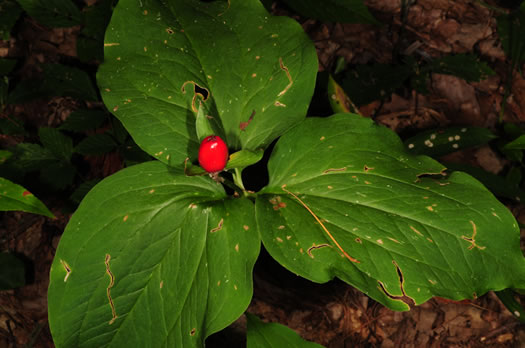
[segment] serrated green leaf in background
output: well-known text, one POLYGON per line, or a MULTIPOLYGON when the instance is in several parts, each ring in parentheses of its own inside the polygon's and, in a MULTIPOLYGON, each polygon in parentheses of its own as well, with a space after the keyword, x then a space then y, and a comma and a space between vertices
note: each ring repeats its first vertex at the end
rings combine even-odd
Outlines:
POLYGON ((83 139, 77 144, 75 148, 75 152, 85 155, 99 155, 107 153, 112 151, 116 149, 118 145, 115 141, 110 135, 104 133, 102 134, 95 134, 87 137, 83 139))
POLYGON ((25 131, 24 127, 24 123, 21 119, 11 116, 12 117, 4 118, 0 118, 0 134, 9 135, 26 135, 27 132, 25 131))
POLYGON ((93 60, 103 61, 103 46, 105 30, 111 17, 114 0, 101 0, 90 6, 85 7, 83 11, 83 27, 77 39, 77 55, 82 62, 89 62, 93 60))
POLYGON ((50 150, 45 148, 38 144, 26 143, 19 143, 13 150, 14 155, 7 161, 10 163, 16 168, 25 173, 28 172, 38 170, 49 164, 56 162, 56 157, 50 150))
POLYGON ((40 79, 25 80, 17 84, 15 88, 9 95, 8 102, 12 104, 22 103, 39 98, 58 96, 67 96, 83 100, 92 101, 98 100, 97 92, 88 73, 82 70, 60 64, 42 64, 43 73, 40 79))
POLYGON ((448 127, 450 128, 427 130, 405 140, 404 142, 408 150, 412 153, 416 155, 424 154, 430 156, 439 156, 467 148, 486 144, 497 137, 489 129, 478 127, 448 127))
POLYGON ((424 68, 429 72, 452 75, 463 79, 469 82, 477 82, 485 79, 494 74, 494 72, 485 62, 481 62, 477 56, 473 54, 458 54, 454 55, 448 55, 433 61, 424 68))
POLYGON ((326 0, 322 2, 314 0, 283 0, 284 3, 303 16, 316 19, 327 22, 357 23, 370 24, 381 24, 372 15, 362 0, 326 0))
POLYGON ((206 114, 212 116, 212 127, 216 135, 221 136, 232 151, 243 149, 254 150, 267 146, 282 133, 304 118, 313 90, 318 65, 314 47, 298 23, 289 18, 271 16, 258 0, 241 0, 206 2, 194 0, 172 1, 145 1, 121 0, 115 10, 105 37, 105 61, 96 76, 106 105, 123 123, 139 146, 163 162, 170 164, 182 164, 187 157, 196 161, 199 144, 195 133, 196 93, 208 94, 205 102, 206 114), (195 84, 202 88, 194 91, 195 84))
POLYGON ((80 109, 72 112, 68 117, 59 127, 59 129, 77 132, 81 132, 89 130, 93 130, 99 128, 106 119, 108 114, 101 110, 80 109))
POLYGON ((247 322, 247 348, 279 348, 283 347, 292 348, 322 348, 323 346, 303 339, 293 330, 283 325, 276 323, 264 323, 256 316, 246 312, 247 322))
POLYGON ((202 347, 207 336, 227 326, 245 311, 252 296, 252 270, 260 248, 260 242, 254 219, 254 207, 252 202, 243 198, 228 198, 221 185, 206 177, 186 177, 181 169, 174 169, 156 161, 129 167, 102 181, 88 193, 69 223, 61 239, 50 273, 50 285, 48 295, 50 328, 57 347, 136 347, 143 346, 202 347))
POLYGON ((25 285, 25 265, 23 261, 16 255, 12 253, 8 253, 2 252, 0 255, 0 290, 7 290, 17 288, 25 285))
POLYGON ((10 37, 10 32, 22 12, 22 9, 16 0, 0 0, 0 40, 8 40, 10 37))
POLYGON ((355 69, 347 71, 341 85, 352 101, 359 106, 367 104, 373 101, 389 97, 394 91, 402 86, 414 73, 413 66, 408 64, 395 66, 388 64, 375 64, 370 66, 366 65, 358 65, 355 69))
POLYGON ((403 64, 398 65, 384 64, 379 63, 371 65, 360 65, 353 69, 347 71, 341 85, 348 94, 351 100, 360 105, 368 104, 373 101, 387 98, 399 88, 409 81, 412 89, 424 94, 428 93, 428 81, 431 73, 435 73, 453 75, 464 79, 467 81, 479 81, 486 78, 494 73, 486 63, 482 62, 475 55, 461 54, 451 55, 436 59, 428 63, 420 63, 412 56, 405 56, 403 64))
POLYGON ((40 141, 44 147, 54 154, 57 159, 65 161, 69 161, 73 153, 73 142, 71 138, 63 134, 61 131, 56 128, 47 127, 39 128, 38 133, 40 141))
POLYGON ((443 166, 428 157, 408 154, 396 134, 366 119, 350 114, 338 114, 326 119, 310 118, 283 136, 277 143, 268 164, 270 181, 256 201, 257 222, 265 247, 276 260, 295 273, 317 282, 325 282, 336 276, 355 286, 376 300, 394 309, 409 309, 402 299, 405 295, 418 305, 435 296, 457 300, 479 296, 491 290, 525 286, 525 262, 519 244, 519 228, 513 216, 487 189, 467 174, 456 172, 447 177, 442 177, 443 166))
POLYGON ((100 180, 96 179, 92 180, 91 180, 84 182, 77 187, 70 197, 70 200, 78 204, 85 196, 100 180))
POLYGON ((52 213, 48 209, 41 201, 23 187, 8 180, 0 177, 0 211, 23 211, 43 215, 49 217, 54 217, 52 213))
POLYGON ((81 24, 82 20, 82 13, 72 0, 17 0, 24 10, 34 19, 40 23, 51 28, 60 27, 69 27, 81 24))

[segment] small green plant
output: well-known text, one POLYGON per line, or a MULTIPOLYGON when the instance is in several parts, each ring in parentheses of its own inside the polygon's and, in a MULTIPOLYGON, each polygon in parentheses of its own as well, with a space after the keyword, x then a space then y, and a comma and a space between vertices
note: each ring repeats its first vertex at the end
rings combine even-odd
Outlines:
MULTIPOLYGON (((156 160, 131 166, 101 181, 89 192, 70 221, 60 241, 51 270, 48 296, 50 328, 57 347, 146 346, 202 347, 206 338, 236 320, 246 309, 252 297, 252 271, 262 243, 272 257, 289 270, 311 281, 323 283, 337 277, 393 310, 407 310, 436 296, 457 300, 477 297, 491 290, 525 287, 525 262, 519 246, 519 228, 513 216, 481 183, 463 172, 445 173, 445 167, 431 158, 409 152, 395 133, 355 114, 341 113, 324 118, 305 116, 313 92, 318 65, 315 48, 293 19, 271 16, 257 0, 205 1, 119 0, 105 36, 105 58, 96 77, 105 104, 122 123, 138 145, 156 160), (200 140, 212 133, 225 141, 231 154, 219 180, 214 180, 198 165, 200 140), (272 151, 266 167, 269 179, 258 190, 243 170, 259 161, 264 151, 272 151)), ((248 340, 264 330, 255 318, 249 317, 248 340)))

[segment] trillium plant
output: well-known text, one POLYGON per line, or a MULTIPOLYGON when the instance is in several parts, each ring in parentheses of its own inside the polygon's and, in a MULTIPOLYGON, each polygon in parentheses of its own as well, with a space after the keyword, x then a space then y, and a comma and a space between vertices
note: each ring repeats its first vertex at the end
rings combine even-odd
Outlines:
POLYGON ((70 221, 60 241, 50 273, 49 300, 49 324, 57 347, 203 347, 206 337, 225 328, 244 313, 252 298, 252 271, 262 245, 286 269, 318 284, 339 278, 390 309, 403 311, 437 296, 455 300, 475 298, 489 291, 511 288, 525 289, 525 265, 519 242, 519 228, 512 214, 480 183, 462 171, 444 175, 444 166, 429 157, 410 154, 395 133, 359 115, 343 113, 325 117, 306 117, 318 69, 316 50, 297 22, 290 18, 271 16, 258 0, 204 1, 192 0, 119 0, 105 36, 105 57, 96 77, 105 104, 123 124, 139 146, 156 160, 128 167, 100 182, 84 199, 70 221), (266 168, 269 181, 257 193, 249 189, 244 169, 262 160, 264 152, 272 150, 266 168))

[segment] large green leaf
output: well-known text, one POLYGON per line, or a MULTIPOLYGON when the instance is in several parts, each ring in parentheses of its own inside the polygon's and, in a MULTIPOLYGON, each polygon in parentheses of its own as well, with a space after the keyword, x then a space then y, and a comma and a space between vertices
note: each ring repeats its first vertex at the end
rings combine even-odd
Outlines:
POLYGON ((321 345, 303 340, 295 331, 287 327, 277 323, 263 323, 259 318, 247 312, 247 348, 279 348, 283 347, 292 348, 322 348, 321 345))
POLYGON ((375 125, 371 120, 348 114, 339 114, 326 119, 310 118, 281 138, 277 143, 269 163, 270 182, 257 199, 256 206, 257 221, 264 244, 272 256, 290 270, 313 281, 324 282, 336 276, 354 285, 375 299, 394 309, 409 309, 402 299, 419 304, 434 296, 456 299, 471 298, 491 290, 525 286, 525 264, 519 245, 519 229, 513 216, 487 189, 467 174, 456 172, 447 177, 439 175, 444 167, 428 157, 412 155, 406 152, 397 135, 386 128, 375 125))
POLYGON ((100 68, 97 78, 105 103, 123 123, 139 146, 166 164, 181 164, 188 156, 192 161, 197 158, 198 142, 195 132, 195 120, 198 103, 206 89, 209 95, 203 105, 215 132, 225 139, 232 153, 239 149, 256 150, 266 145, 304 118, 313 90, 317 68, 316 54, 313 46, 297 22, 289 18, 271 16, 257 0, 238 0, 207 2, 195 0, 162 1, 156 0, 121 0, 115 10, 105 37, 105 61, 100 68))
POLYGON ((260 243, 255 224, 253 203, 244 198, 229 199, 220 185, 207 177, 186 177, 181 169, 174 169, 156 161, 130 167, 104 180, 89 192, 70 221, 62 237, 51 269, 48 299, 50 327, 57 347, 200 347, 207 336, 232 323, 246 308, 252 296, 252 269, 259 251, 260 243))
POLYGON ((17 0, 18 2, 27 13, 41 24, 51 27, 69 27, 81 24, 82 18, 82 13, 72 0, 17 0))
POLYGON ((8 180, 0 177, 0 211, 13 211, 15 210, 28 212, 42 215, 50 217, 54 217, 52 213, 48 209, 41 201, 23 187, 8 180))

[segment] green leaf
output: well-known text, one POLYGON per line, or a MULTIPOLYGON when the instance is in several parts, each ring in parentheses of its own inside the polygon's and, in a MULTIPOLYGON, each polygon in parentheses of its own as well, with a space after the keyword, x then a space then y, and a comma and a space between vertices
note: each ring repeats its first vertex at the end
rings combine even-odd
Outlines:
POLYGON ((207 336, 227 326, 243 313, 250 301, 252 294, 252 270, 260 248, 260 242, 254 219, 254 207, 252 202, 245 198, 229 199, 221 186, 207 177, 186 177, 181 169, 169 168, 157 160, 127 168, 105 179, 89 192, 70 221, 61 239, 51 269, 48 296, 50 328, 56 345, 67 347, 137 347, 159 345, 173 347, 202 347, 207 336))
POLYGON ((105 31, 111 17, 113 4, 114 0, 103 0, 84 8, 84 21, 82 30, 77 40, 77 55, 82 62, 89 62, 93 60, 102 61, 103 59, 103 44, 105 31))
POLYGON ((33 171, 38 170, 49 164, 57 161, 56 157, 50 150, 43 147, 37 144, 27 143, 18 143, 14 149, 14 155, 8 162, 12 163, 14 167, 24 172, 29 172, 33 171))
POLYGON ((85 155, 101 155, 112 151, 117 148, 117 144, 113 138, 109 135, 104 133, 105 134, 97 134, 87 137, 80 141, 75 148, 75 152, 85 155))
POLYGON ((326 0, 322 2, 314 0, 284 0, 284 3, 303 16, 316 19, 327 22, 359 23, 368 24, 380 24, 370 13, 362 0, 326 0))
POLYGON ((31 193, 21 186, 14 183, 4 178, 0 178, 0 211, 23 211, 43 215, 49 217, 54 217, 53 215, 42 202, 31 193))
POLYGON ((42 64, 43 74, 42 79, 27 80, 20 82, 9 95, 8 102, 12 104, 22 103, 36 99, 54 96, 67 96, 83 100, 94 101, 98 99, 97 93, 90 78, 89 74, 82 70, 75 68, 59 64, 42 64))
MULTIPOLYGON (((242 150, 231 154, 225 168, 225 170, 240 168, 244 168, 256 163, 260 161, 265 153, 262 149, 258 151, 242 150)), ((203 168, 198 165, 194 165, 186 161, 185 166, 185 173, 190 176, 197 175, 203 175, 207 173, 203 168)))
POLYGON ((270 182, 257 198, 256 205, 257 222, 265 247, 276 260, 296 274, 317 282, 325 282, 335 277, 341 278, 392 309, 409 309, 401 298, 411 298, 416 305, 436 296, 457 300, 475 297, 491 290, 525 286, 525 264, 519 243, 519 229, 514 217, 486 188, 467 174, 456 172, 447 177, 440 175, 444 167, 428 157, 409 154, 395 133, 366 119, 350 114, 338 114, 326 119, 310 118, 283 136, 277 143, 268 164, 270 182))
POLYGON ((76 203, 80 203, 85 196, 100 180, 96 179, 92 180, 91 180, 84 182, 77 187, 70 197, 70 200, 76 203))
POLYGON ((204 106, 203 108, 202 102, 199 102, 199 106, 196 118, 195 127, 196 125, 196 131, 197 137, 200 143, 202 143, 202 140, 206 137, 214 134, 214 132, 211 126, 210 121, 210 120, 204 111, 204 106))
POLYGON ((313 90, 318 65, 314 47, 297 22, 290 18, 270 16, 258 0, 241 0, 206 2, 194 0, 172 1, 168 2, 156 0, 147 1, 121 0, 115 9, 105 37, 105 62, 101 65, 97 77, 105 104, 122 122, 138 145, 156 158, 168 164, 182 164, 187 157, 196 161, 199 145, 195 129, 198 94, 208 95, 204 104, 206 114, 212 116, 212 127, 215 134, 221 136, 232 150, 255 150, 266 147, 275 139, 304 118, 313 90))
POLYGON ((4 118, 0 118, 0 134, 9 135, 26 135, 26 132, 24 128, 24 124, 23 121, 17 118, 10 116, 12 117, 4 118))
POLYGON ((497 17, 497 31, 501 41, 503 49, 506 55, 511 61, 513 66, 515 67, 521 64, 525 58, 525 45, 522 39, 525 34, 525 7, 523 3, 519 9, 511 13, 497 17))
POLYGON ((0 40, 8 40, 10 37, 10 32, 13 27, 17 21, 19 17, 22 12, 22 9, 16 0, 2 0, 0 3, 0 40))
POLYGON ((56 156, 56 158, 65 161, 69 161, 73 152, 73 142, 71 138, 65 135, 59 130, 55 128, 47 127, 41 127, 38 132, 40 140, 43 146, 56 156))
POLYGON ((65 121, 65 122, 60 125, 59 129, 77 132, 81 132, 89 130, 93 130, 99 128, 105 120, 107 116, 106 112, 99 110, 80 109, 72 112, 65 121))
POLYGON ((13 155, 12 152, 5 150, 0 150, 0 164, 2 164, 7 160, 13 155))
POLYGON ((480 61, 476 55, 470 54, 459 54, 455 55, 449 55, 433 61, 433 62, 424 68, 434 73, 453 75, 464 79, 468 82, 477 82, 487 78, 496 73, 485 63, 480 61))
POLYGON ((282 347, 293 348, 321 348, 322 346, 318 344, 304 340, 293 330, 283 325, 276 323, 264 323, 256 316, 246 312, 247 322, 247 348, 271 348, 273 347, 278 348, 282 347))
POLYGON ((334 113, 351 112, 355 113, 359 111, 352 102, 343 89, 334 79, 330 74, 328 78, 327 88, 327 92, 330 104, 331 107, 334 113))
POLYGON ((501 291, 496 292, 496 294, 500 300, 505 306, 520 322, 525 323, 525 310, 523 306, 515 299, 516 294, 510 289, 506 289, 501 291))
POLYGON ((366 65, 358 65, 355 70, 350 70, 346 72, 344 80, 342 82, 342 86, 352 101, 358 105, 364 105, 376 100, 387 98, 397 89, 401 87, 414 73, 414 67, 408 64, 395 66, 387 64, 375 64, 370 66, 366 65))
POLYGON ((229 159, 226 166, 226 169, 244 168, 248 166, 252 165, 260 161, 264 154, 264 150, 253 151, 245 150, 241 150, 230 155, 229 159))
POLYGON ((17 0, 24 10, 32 17, 41 24, 45 25, 52 28, 59 27, 69 27, 81 24, 82 20, 82 14, 78 7, 70 0, 17 0))
POLYGON ((464 164, 454 163, 446 163, 445 165, 449 171, 462 171, 467 173, 477 179, 491 191, 495 196, 511 199, 517 202, 525 202, 525 192, 515 183, 501 176, 491 173, 479 168, 464 164))
POLYGON ((13 253, 0 253, 0 290, 7 290, 17 288, 25 285, 25 266, 23 261, 13 253))
POLYGON ((525 148, 525 135, 522 135, 520 136, 511 142, 505 145, 504 148, 510 150, 524 150, 525 148))
POLYGON ((443 129, 435 129, 422 132, 404 141, 407 148, 410 152, 417 155, 422 154, 430 156, 439 156, 457 151, 462 149, 486 144, 497 137, 489 130, 485 128, 475 127, 450 127, 443 129))

